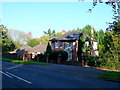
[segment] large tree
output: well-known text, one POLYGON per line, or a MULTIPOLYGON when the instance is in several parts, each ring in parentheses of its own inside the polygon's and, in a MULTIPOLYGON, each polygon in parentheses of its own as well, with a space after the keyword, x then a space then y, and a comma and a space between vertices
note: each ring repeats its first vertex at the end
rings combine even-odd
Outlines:
POLYGON ((0 35, 1 33, 2 37, 0 37, 0 42, 1 40, 0 46, 3 46, 2 47, 2 52, 6 52, 13 51, 15 48, 15 46, 12 40, 10 40, 12 39, 8 37, 8 30, 4 25, 0 25, 0 35), (1 44, 2 44, 3 45, 1 45, 1 44))
POLYGON ((78 60, 81 61, 81 62, 83 66, 83 57, 82 59, 84 52, 85 54, 85 39, 82 33, 79 35, 78 46, 78 60))
POLYGON ((40 40, 37 38, 32 38, 34 39, 30 39, 28 42, 28 46, 34 47, 35 46, 39 44, 40 44, 40 40))
POLYGON ((90 38, 91 34, 91 28, 93 28, 89 25, 85 26, 84 29, 83 27, 81 31, 83 31, 81 32, 89 36, 90 38))
POLYGON ((30 39, 32 39, 32 34, 30 33, 26 33, 22 31, 18 30, 10 29, 8 31, 8 35, 15 43, 16 44, 20 44, 16 46, 18 46, 18 47, 22 45, 27 45, 30 39))

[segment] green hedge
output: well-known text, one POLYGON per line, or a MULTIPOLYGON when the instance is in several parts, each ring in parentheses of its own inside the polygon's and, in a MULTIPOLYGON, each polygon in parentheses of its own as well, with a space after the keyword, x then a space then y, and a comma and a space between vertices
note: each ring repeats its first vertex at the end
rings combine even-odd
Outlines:
POLYGON ((54 62, 58 62, 57 61, 59 54, 61 55, 60 58, 61 56, 61 61, 66 61, 68 58, 68 53, 65 51, 54 51, 50 53, 49 54, 49 60, 53 60, 54 62))

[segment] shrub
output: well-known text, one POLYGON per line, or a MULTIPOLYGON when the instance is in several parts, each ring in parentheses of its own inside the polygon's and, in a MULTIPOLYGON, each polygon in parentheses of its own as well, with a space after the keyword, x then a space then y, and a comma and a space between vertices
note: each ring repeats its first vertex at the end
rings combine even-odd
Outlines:
POLYGON ((68 53, 65 51, 55 51, 51 52, 49 56, 49 60, 54 60, 52 61, 57 62, 58 57, 59 53, 61 55, 61 59, 62 61, 66 61, 68 57, 68 53))
POLYGON ((97 57, 93 56, 88 56, 90 57, 86 58, 85 63, 85 65, 91 66, 95 66, 100 64, 99 60, 98 62, 99 57, 95 56, 97 57))
POLYGON ((114 69, 120 70, 120 63, 115 56, 114 58, 113 55, 109 52, 105 52, 107 53, 103 53, 105 54, 101 56, 98 61, 100 62, 100 66, 101 68, 114 69))
POLYGON ((38 54, 39 60, 39 61, 43 61, 44 63, 45 59, 45 55, 41 53, 42 54, 38 54))
POLYGON ((50 54, 52 51, 50 43, 48 41, 48 43, 45 54, 50 54))

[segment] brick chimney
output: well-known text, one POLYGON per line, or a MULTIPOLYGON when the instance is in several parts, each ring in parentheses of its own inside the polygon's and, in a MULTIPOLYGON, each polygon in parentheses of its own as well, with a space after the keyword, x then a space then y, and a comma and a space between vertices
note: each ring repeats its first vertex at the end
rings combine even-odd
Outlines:
POLYGON ((62 30, 62 35, 66 33, 66 31, 64 30, 62 30))
POLYGON ((94 30, 95 29, 91 28, 91 38, 94 38, 94 30))

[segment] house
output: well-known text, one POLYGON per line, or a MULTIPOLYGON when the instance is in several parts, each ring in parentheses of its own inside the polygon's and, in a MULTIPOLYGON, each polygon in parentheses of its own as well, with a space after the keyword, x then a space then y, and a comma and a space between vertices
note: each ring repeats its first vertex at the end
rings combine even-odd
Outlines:
MULTIPOLYGON (((78 61, 77 55, 78 49, 78 43, 79 37, 82 33, 83 35, 86 40, 90 40, 93 44, 92 45, 93 49, 91 53, 92 53, 93 56, 97 56, 99 55, 95 53, 98 52, 97 49, 97 41, 93 39, 92 39, 87 35, 83 33, 80 31, 75 31, 65 32, 65 30, 63 30, 62 33, 62 35, 56 38, 54 38, 48 41, 51 41, 51 46, 53 51, 57 51, 61 50, 69 52, 68 53, 68 57, 67 61, 69 61, 73 60, 78 61)), ((86 46, 86 55, 88 52, 89 41, 87 41, 85 42, 86 46)))
POLYGON ((31 59, 31 58, 30 54, 32 53, 32 47, 28 46, 24 46, 20 47, 20 48, 15 50, 14 53, 18 54, 17 55, 17 59, 28 61, 32 60, 31 59))
POLYGON ((38 59, 38 58, 37 55, 45 52, 46 51, 46 47, 48 46, 44 45, 37 45, 33 47, 27 46, 23 46, 18 49, 12 52, 17 53, 17 59, 28 61, 34 60, 34 59, 38 59), (37 58, 36 58, 36 57, 37 57, 37 58))
POLYGON ((39 60, 38 54, 44 54, 45 50, 46 52, 47 45, 37 45, 32 48, 33 49, 32 58, 36 59, 38 62, 39 60))

